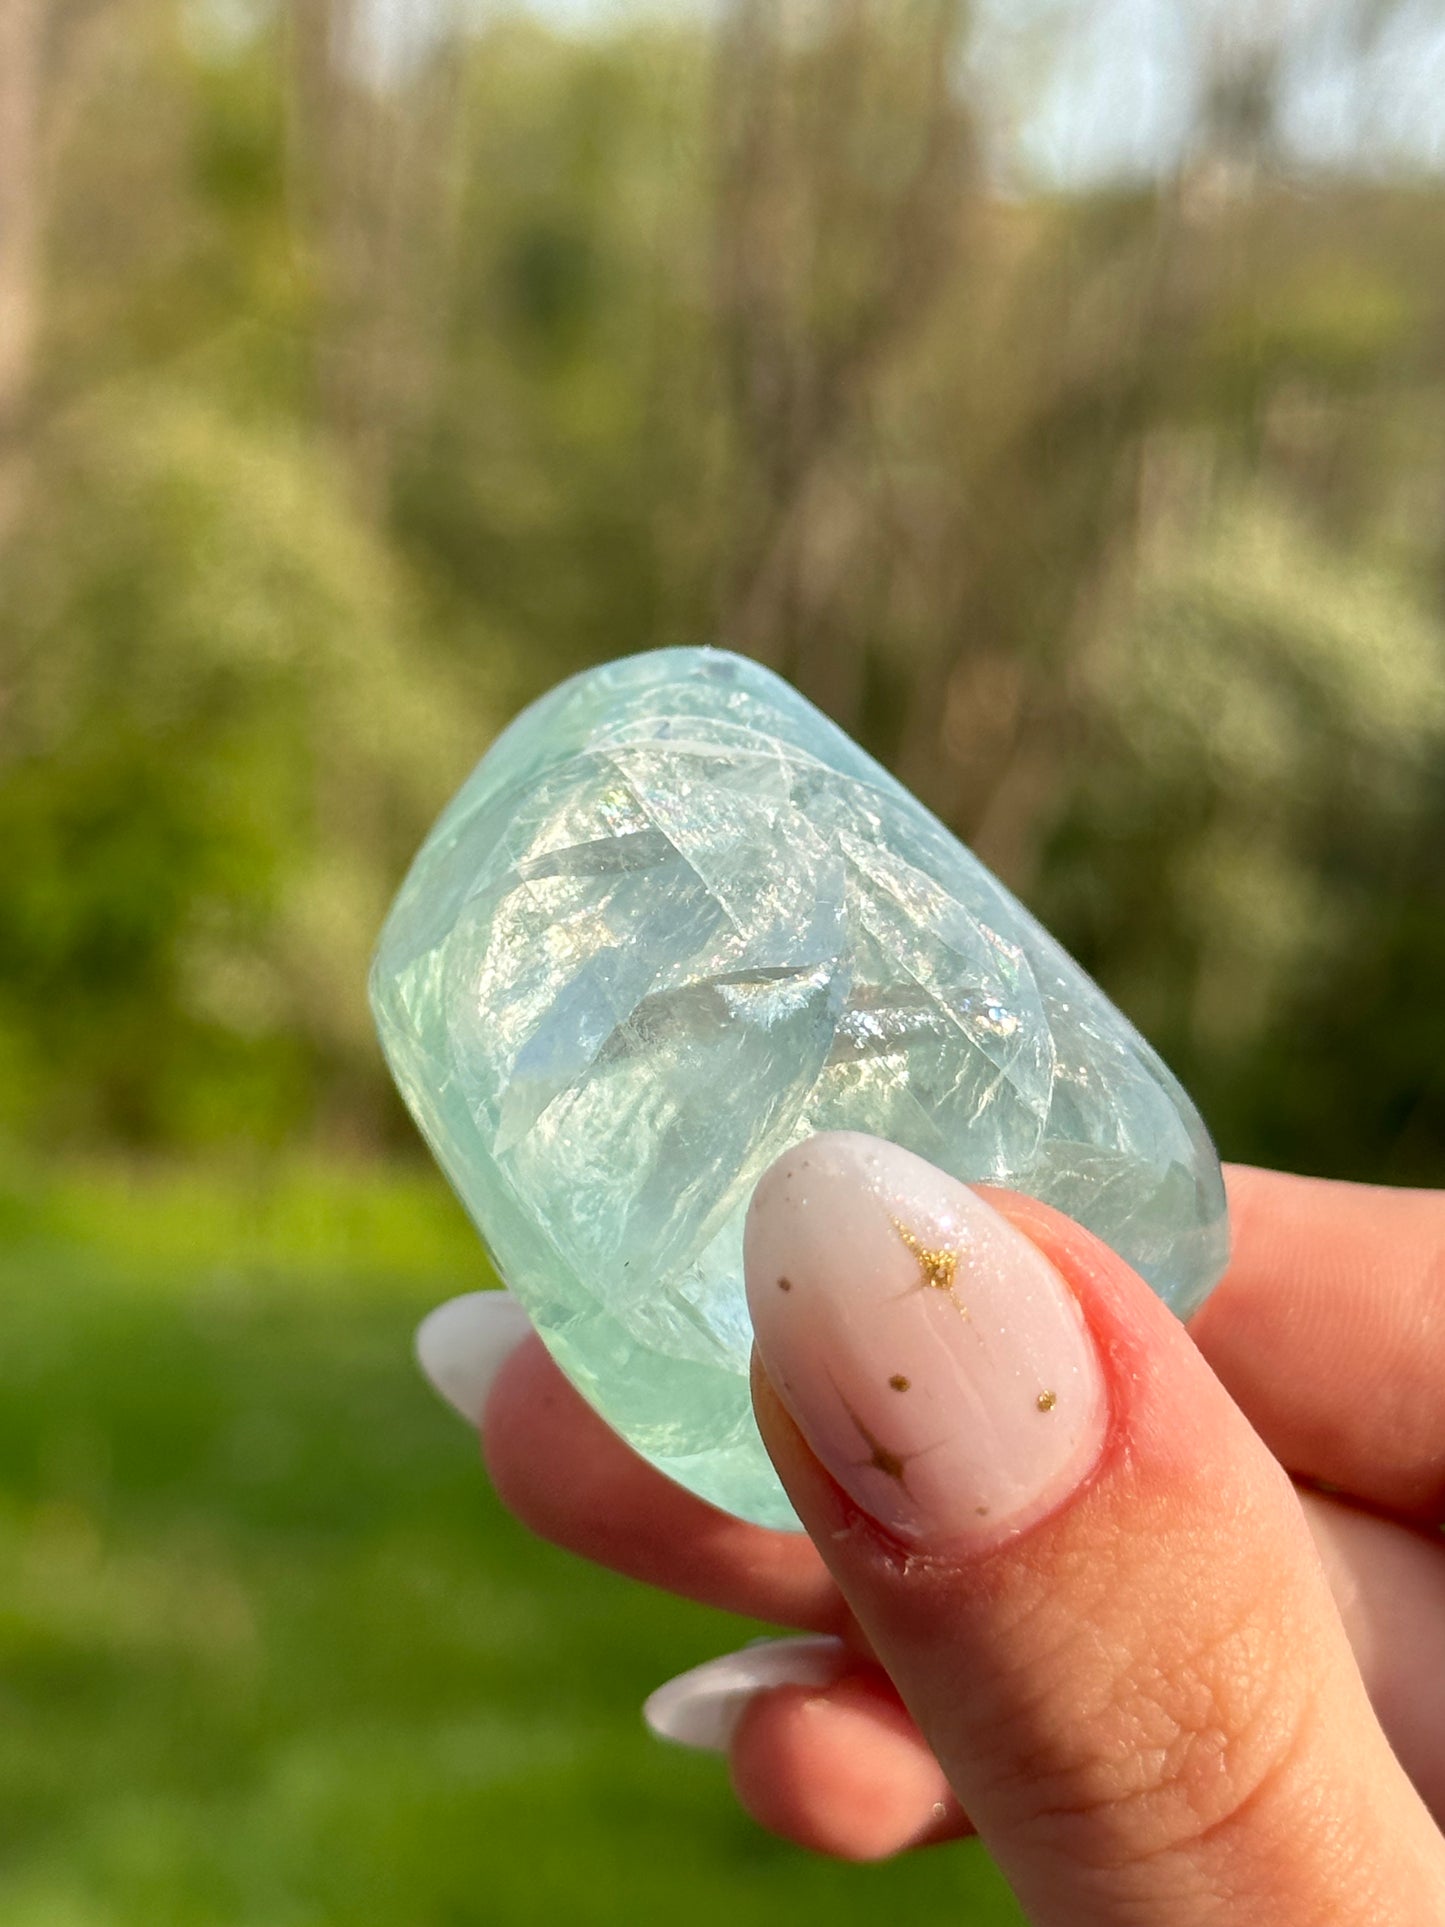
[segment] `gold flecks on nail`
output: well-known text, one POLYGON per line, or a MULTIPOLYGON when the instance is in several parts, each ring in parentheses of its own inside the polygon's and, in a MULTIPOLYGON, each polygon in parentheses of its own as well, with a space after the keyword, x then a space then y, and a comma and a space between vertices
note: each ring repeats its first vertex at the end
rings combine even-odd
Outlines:
POLYGON ((905 1375, 898 1373, 891 1375, 888 1382, 893 1389, 900 1392, 907 1391, 910 1387, 910 1381, 905 1375))
POLYGON ((1036 1401, 1037 1409, 1041 1412, 1047 1412, 1053 1409, 1057 1402, 1057 1394, 1054 1390, 1046 1389, 1038 1394, 1036 1401))
POLYGON ((982 1504, 975 1507, 975 1511, 976 1515, 981 1517, 989 1515, 989 1507, 982 1504))
POLYGON ((925 1286, 951 1293, 954 1285, 959 1255, 956 1250, 945 1248, 929 1248, 906 1226, 895 1218, 892 1222, 897 1235, 916 1260, 920 1268, 925 1286))
POLYGON ((779 1277, 777 1284, 779 1290, 786 1293, 791 1291, 792 1287, 792 1281, 786 1277, 779 1277))

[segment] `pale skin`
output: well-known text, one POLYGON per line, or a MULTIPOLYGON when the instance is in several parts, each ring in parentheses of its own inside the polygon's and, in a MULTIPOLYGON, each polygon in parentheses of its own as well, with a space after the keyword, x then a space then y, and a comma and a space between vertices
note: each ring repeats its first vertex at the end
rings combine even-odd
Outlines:
POLYGON ((858 1663, 830 1688, 777 1687, 749 1704, 731 1743, 737 1797, 762 1826, 813 1851, 870 1860, 978 1830, 1003 1866, 1035 1927, 1316 1927, 1441 1927, 1445 1914, 1445 1192, 1393 1192, 1235 1168, 1228 1173, 1236 1252, 1227 1277, 1186 1333, 1114 1255, 1043 1206, 993 1193, 990 1200, 1047 1255, 1084 1307, 1110 1383, 1114 1426, 1096 1472, 1059 1507, 1004 1546, 966 1555, 905 1556, 819 1465, 760 1369, 753 1390, 762 1434, 810 1536, 775 1534, 725 1516, 659 1476, 600 1422, 530 1338, 500 1370, 482 1428, 487 1465, 503 1501, 534 1531, 595 1562, 696 1600, 789 1628, 842 1635, 858 1663))

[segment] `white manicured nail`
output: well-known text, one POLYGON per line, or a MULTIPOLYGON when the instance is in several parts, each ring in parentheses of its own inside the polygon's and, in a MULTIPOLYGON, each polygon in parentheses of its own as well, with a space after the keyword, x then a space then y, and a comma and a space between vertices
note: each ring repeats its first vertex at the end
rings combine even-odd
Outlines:
POLYGON ((1045 1254, 981 1195, 901 1147, 856 1133, 831 1133, 797 1144, 764 1173, 754 1194, 744 1233, 747 1290, 757 1352, 769 1379, 819 1459, 854 1500, 897 1537, 919 1544, 984 1544, 1020 1530, 1074 1493, 1097 1459, 1107 1430, 1108 1404, 1100 1361, 1079 1304, 1045 1254))
POLYGON ((842 1640, 822 1635, 759 1641, 739 1651, 711 1660, 677 1677, 655 1690, 644 1703, 642 1718, 657 1738, 701 1751, 724 1753, 743 1709, 757 1693, 786 1685, 822 1688, 833 1684, 847 1668, 848 1656, 842 1640))
POLYGON ((510 1292, 494 1289, 467 1294, 443 1303, 428 1314, 416 1331, 413 1345, 420 1369, 436 1391, 469 1423, 479 1426, 488 1393, 498 1371, 532 1329, 526 1310, 510 1292))

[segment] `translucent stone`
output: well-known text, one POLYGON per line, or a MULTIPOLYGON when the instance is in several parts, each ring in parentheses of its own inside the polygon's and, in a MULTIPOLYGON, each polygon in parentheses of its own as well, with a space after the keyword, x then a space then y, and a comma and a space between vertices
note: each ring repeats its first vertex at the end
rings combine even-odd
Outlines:
POLYGON ((748 1397, 750 1330, 741 1273, 741 1225, 755 1179, 787 1146, 821 1129, 861 1129, 901 1144, 964 1179, 1007 1185, 1054 1204, 1104 1238, 1183 1316, 1199 1305, 1225 1264, 1228 1233, 1219 1164, 1196 1110, 1159 1058, 1041 926, 937 820, 826 718, 768 670, 724 652, 682 648, 635 657, 575 677, 532 706, 505 731, 440 818, 405 880, 381 936, 370 987, 381 1040, 399 1088, 444 1170, 560 1366, 615 1429, 663 1471, 721 1507, 766 1525, 796 1523, 755 1431, 748 1397))

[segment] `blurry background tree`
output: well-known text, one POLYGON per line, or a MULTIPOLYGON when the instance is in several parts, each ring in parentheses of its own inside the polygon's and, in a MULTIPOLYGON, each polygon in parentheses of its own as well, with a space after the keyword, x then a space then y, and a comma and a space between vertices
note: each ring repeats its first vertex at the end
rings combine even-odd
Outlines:
POLYGON ((362 1005, 366 951, 390 890, 432 814, 513 707, 564 673, 628 650, 713 638, 770 661, 879 753, 1044 916, 1173 1061, 1230 1154, 1376 1178, 1439 1181, 1445 1147, 1445 112, 1445 31, 1415 0, 1330 0, 1262 15, 1226 0, 1191 10, 996 0, 723 0, 714 11, 553 17, 359 0, 0 0, 0 1060, 0 1130, 45 1151, 407 1146, 362 1005))

